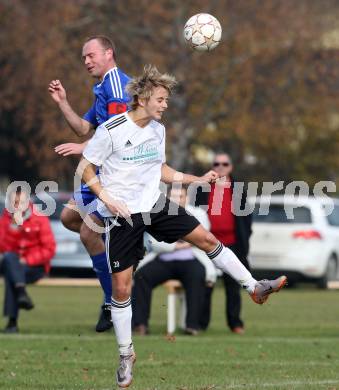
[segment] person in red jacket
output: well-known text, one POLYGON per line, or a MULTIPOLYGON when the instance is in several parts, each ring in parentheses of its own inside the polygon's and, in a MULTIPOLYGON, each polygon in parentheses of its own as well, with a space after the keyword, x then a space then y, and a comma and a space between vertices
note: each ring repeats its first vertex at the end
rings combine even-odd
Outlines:
POLYGON ((53 234, 50 226, 49 219, 45 216, 37 213, 26 192, 19 189, 9 195, 9 212, 6 208, 0 218, 0 253, 2 258, 0 261, 0 271, 4 274, 5 285, 4 308, 4 316, 9 317, 9 321, 5 329, 5 333, 14 333, 18 332, 17 323, 19 308, 29 310, 34 307, 33 303, 26 290, 26 284, 35 282, 48 273, 50 269, 50 262, 55 253, 56 246, 53 234))

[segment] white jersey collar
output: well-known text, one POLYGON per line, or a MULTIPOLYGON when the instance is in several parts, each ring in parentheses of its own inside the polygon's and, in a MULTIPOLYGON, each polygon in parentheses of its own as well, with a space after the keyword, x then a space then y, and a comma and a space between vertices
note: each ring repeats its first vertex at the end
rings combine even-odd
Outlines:
POLYGON ((129 122, 131 124, 135 127, 141 130, 145 129, 147 127, 151 124, 153 120, 151 119, 145 127, 142 127, 140 126, 135 122, 134 121, 130 116, 128 113, 130 111, 126 111, 128 112, 125 112, 125 115, 129 122))

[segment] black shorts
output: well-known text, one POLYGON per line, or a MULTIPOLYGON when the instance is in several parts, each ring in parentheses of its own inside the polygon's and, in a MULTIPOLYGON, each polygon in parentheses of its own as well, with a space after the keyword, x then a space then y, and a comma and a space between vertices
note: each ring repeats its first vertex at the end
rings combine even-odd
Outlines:
POLYGON ((184 208, 172 202, 162 194, 157 202, 149 213, 140 213, 132 214, 130 219, 131 225, 125 218, 105 218, 106 234, 106 252, 111 267, 110 272, 115 273, 122 271, 132 266, 136 266, 140 260, 144 257, 145 253, 143 236, 146 231, 157 240, 172 243, 177 241, 191 232, 200 224, 198 220, 187 212, 184 208))

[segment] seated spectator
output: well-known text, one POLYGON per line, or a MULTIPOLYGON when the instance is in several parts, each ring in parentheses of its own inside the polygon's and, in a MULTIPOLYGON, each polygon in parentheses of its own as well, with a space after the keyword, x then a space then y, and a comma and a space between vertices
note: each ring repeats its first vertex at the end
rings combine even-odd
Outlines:
MULTIPOLYGON (((175 243, 171 244, 156 241, 152 236, 146 235, 146 247, 150 252, 140 264, 134 276, 134 285, 132 291, 133 328, 135 333, 143 335, 148 334, 148 324, 150 313, 152 290, 157 286, 169 280, 174 279, 179 280, 185 289, 187 306, 186 325, 185 334, 194 335, 198 334, 200 317, 204 299, 206 283, 214 284, 216 280, 216 269, 205 253, 188 243, 179 241, 175 243)), ((208 216, 204 210, 186 204, 187 194, 185 189, 180 190, 171 190, 171 199, 187 209, 192 214, 196 217, 205 228, 209 228, 208 216)))
POLYGON ((18 319, 19 309, 32 310, 34 305, 26 290, 26 284, 33 283, 37 281, 49 272, 50 268, 50 262, 55 253, 55 242, 48 218, 33 211, 33 205, 29 200, 28 194, 19 189, 9 195, 9 208, 13 213, 5 209, 0 218, 0 251, 1 255, 0 266, 0 271, 4 276, 5 285, 4 304, 4 316, 9 317, 9 321, 5 329, 5 333, 14 333, 18 332, 18 328, 17 323, 18 319))

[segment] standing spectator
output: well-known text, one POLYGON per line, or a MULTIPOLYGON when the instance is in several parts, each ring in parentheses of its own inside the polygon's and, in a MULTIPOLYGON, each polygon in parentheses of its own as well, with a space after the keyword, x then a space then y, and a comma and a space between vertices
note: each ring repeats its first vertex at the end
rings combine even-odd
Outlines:
MULTIPOLYGON (((148 332, 148 324, 150 313, 152 290, 157 286, 171 279, 176 279, 180 281, 185 289, 187 310, 185 333, 191 335, 197 335, 199 328, 199 321, 204 298, 205 284, 213 285, 216 280, 216 268, 204 252, 186 242, 180 241, 173 243, 158 242, 148 234, 146 240, 146 247, 150 252, 140 264, 134 276, 134 284, 132 292, 133 328, 135 333, 141 335, 146 335, 148 332)), ((194 215, 205 228, 209 230, 209 224, 208 217, 205 211, 200 208, 187 205, 187 193, 186 189, 177 190, 172 188, 171 195, 171 200, 179 204, 187 210, 190 214, 194 215)))
POLYGON ((4 275, 5 285, 4 308, 4 316, 9 317, 9 321, 5 329, 5 333, 15 333, 19 331, 17 325, 19 309, 32 310, 34 305, 26 290, 26 284, 33 283, 37 281, 49 272, 50 268, 50 261, 55 253, 55 242, 48 218, 45 216, 37 214, 36 210, 33 211, 33 205, 29 200, 27 193, 19 189, 9 195, 9 203, 13 208, 14 212, 10 212, 5 209, 0 219, 0 252, 2 255, 2 260, 0 260, 0 270, 4 275))
MULTIPOLYGON (((231 157, 225 152, 215 154, 213 169, 220 175, 218 176, 222 179, 211 185, 211 191, 198 193, 197 204, 208 204, 208 213, 211 225, 211 231, 222 244, 232 250, 238 257, 248 270, 249 266, 247 258, 249 250, 249 241, 251 233, 251 215, 245 216, 238 216, 233 214, 232 210, 232 206, 235 199, 239 200, 242 210, 246 202, 246 192, 244 191, 240 194, 234 193, 234 178, 232 174, 233 168, 231 157)), ((241 303, 240 286, 235 280, 225 273, 223 273, 223 278, 226 296, 226 314, 227 324, 233 333, 244 334, 244 324, 240 317, 241 309, 241 303)), ((206 329, 209 323, 212 288, 206 288, 206 297, 203 312, 200 323, 201 327, 206 329)))

